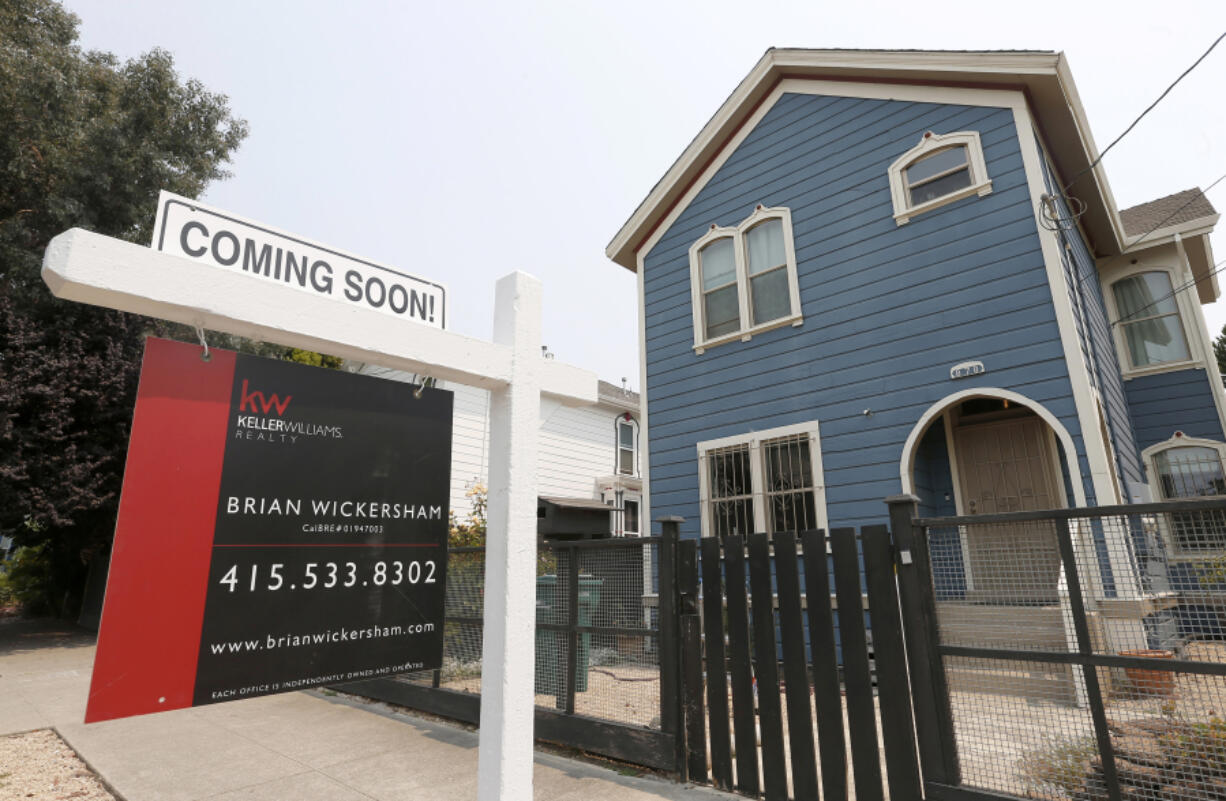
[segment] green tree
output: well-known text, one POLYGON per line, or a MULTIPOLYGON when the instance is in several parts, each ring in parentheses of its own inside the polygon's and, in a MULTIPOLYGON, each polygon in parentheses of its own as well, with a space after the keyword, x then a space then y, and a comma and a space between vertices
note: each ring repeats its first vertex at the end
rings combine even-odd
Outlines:
MULTIPOLYGON (((60 614, 73 613, 87 558, 106 547, 113 529, 144 335, 175 333, 176 327, 132 315, 55 300, 40 280, 41 259, 51 237, 76 226, 134 242, 148 243, 159 189, 197 198, 210 182, 227 176, 224 167, 247 133, 246 123, 232 115, 226 98, 176 74, 171 54, 156 49, 127 62, 77 45, 79 19, 51 0, 0 0, 0 261, 0 533, 13 535, 21 545, 45 546, 38 552, 53 563, 60 614)), ((234 342, 218 336, 211 344, 223 346, 234 342)))
POLYGON ((1222 330, 1219 335, 1214 341, 1213 347, 1215 356, 1219 369, 1220 373, 1226 376, 1226 325, 1224 325, 1222 330))

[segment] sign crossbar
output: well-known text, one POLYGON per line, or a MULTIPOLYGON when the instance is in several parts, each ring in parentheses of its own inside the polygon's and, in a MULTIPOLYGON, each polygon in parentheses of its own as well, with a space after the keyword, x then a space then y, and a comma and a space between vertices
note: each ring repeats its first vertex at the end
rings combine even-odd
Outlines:
MULTIPOLYGON (((507 386, 511 379, 512 347, 403 321, 375 310, 337 303, 324 297, 296 291, 231 270, 151 250, 142 246, 75 228, 56 236, 47 248, 42 269, 43 278, 55 297, 129 312, 330 355, 490 390, 507 386)), ((540 371, 541 391, 568 405, 584 405, 596 402, 596 376, 589 371, 552 360, 544 360, 540 371)))

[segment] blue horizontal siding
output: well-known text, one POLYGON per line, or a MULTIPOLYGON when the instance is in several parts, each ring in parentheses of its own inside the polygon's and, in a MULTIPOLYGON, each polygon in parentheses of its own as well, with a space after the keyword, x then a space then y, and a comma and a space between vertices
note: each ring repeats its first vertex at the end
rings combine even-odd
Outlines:
POLYGON ((1139 449, 1143 449, 1171 438, 1177 430, 1189 436, 1220 441, 1225 440, 1206 371, 1201 369, 1189 369, 1137 377, 1124 382, 1139 449))
MULTIPOLYGON (((1110 324, 1109 324, 1096 262, 1080 228, 1075 225, 1066 225, 1057 235, 1083 360, 1093 385, 1102 400, 1106 427, 1115 455, 1114 471, 1121 480, 1119 485, 1127 493, 1128 482, 1145 482, 1140 455, 1110 324)), ((1061 192, 1046 156, 1042 161, 1044 179, 1048 192, 1055 196, 1062 219, 1074 219, 1061 192)))
MULTIPOLYGON (((699 533, 697 442, 813 420, 819 420, 828 516, 832 525, 862 525, 885 520, 884 498, 900 491, 899 465, 904 441, 924 411, 947 394, 975 386, 1007 387, 1036 400, 1062 420, 1080 447, 1080 434, 1012 113, 1010 109, 784 94, 644 257, 645 327, 653 515, 682 515, 685 534, 699 533), (804 322, 694 353, 688 249, 712 225, 738 225, 759 204, 791 208, 804 322), (994 191, 944 206, 899 227, 893 220, 887 169, 928 131, 979 130, 994 191), (982 359, 989 372, 973 379, 950 381, 949 366, 970 359, 982 359)), ((948 479, 925 463, 919 481, 943 501, 948 479)))

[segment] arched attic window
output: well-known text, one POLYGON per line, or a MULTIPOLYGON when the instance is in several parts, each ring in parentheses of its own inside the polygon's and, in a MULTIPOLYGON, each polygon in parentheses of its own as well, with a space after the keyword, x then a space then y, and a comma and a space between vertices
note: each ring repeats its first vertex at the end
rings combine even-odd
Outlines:
POLYGON ((895 220, 900 225, 907 223, 916 215, 972 195, 987 195, 992 189, 978 132, 968 131, 940 135, 930 132, 924 134, 919 143, 905 153, 890 166, 889 173, 895 220))

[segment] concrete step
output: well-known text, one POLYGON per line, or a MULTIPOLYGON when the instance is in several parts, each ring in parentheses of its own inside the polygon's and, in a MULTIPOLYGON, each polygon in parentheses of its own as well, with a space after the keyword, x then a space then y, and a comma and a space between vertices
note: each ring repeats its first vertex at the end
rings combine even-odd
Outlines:
POLYGON ((958 602, 938 602, 937 615, 942 642, 951 645, 972 645, 985 647, 1020 648, 1063 651, 1067 649, 1066 634, 1059 606, 1043 607, 987 605, 958 602))
POLYGON ((953 666, 947 668, 947 679, 951 692, 970 692, 1013 696, 1060 704, 1074 704, 1075 692, 1072 675, 1068 667, 1064 665, 1034 665, 1035 670, 1019 669, 1007 663, 1001 666, 974 666, 966 660, 957 660, 953 666))

